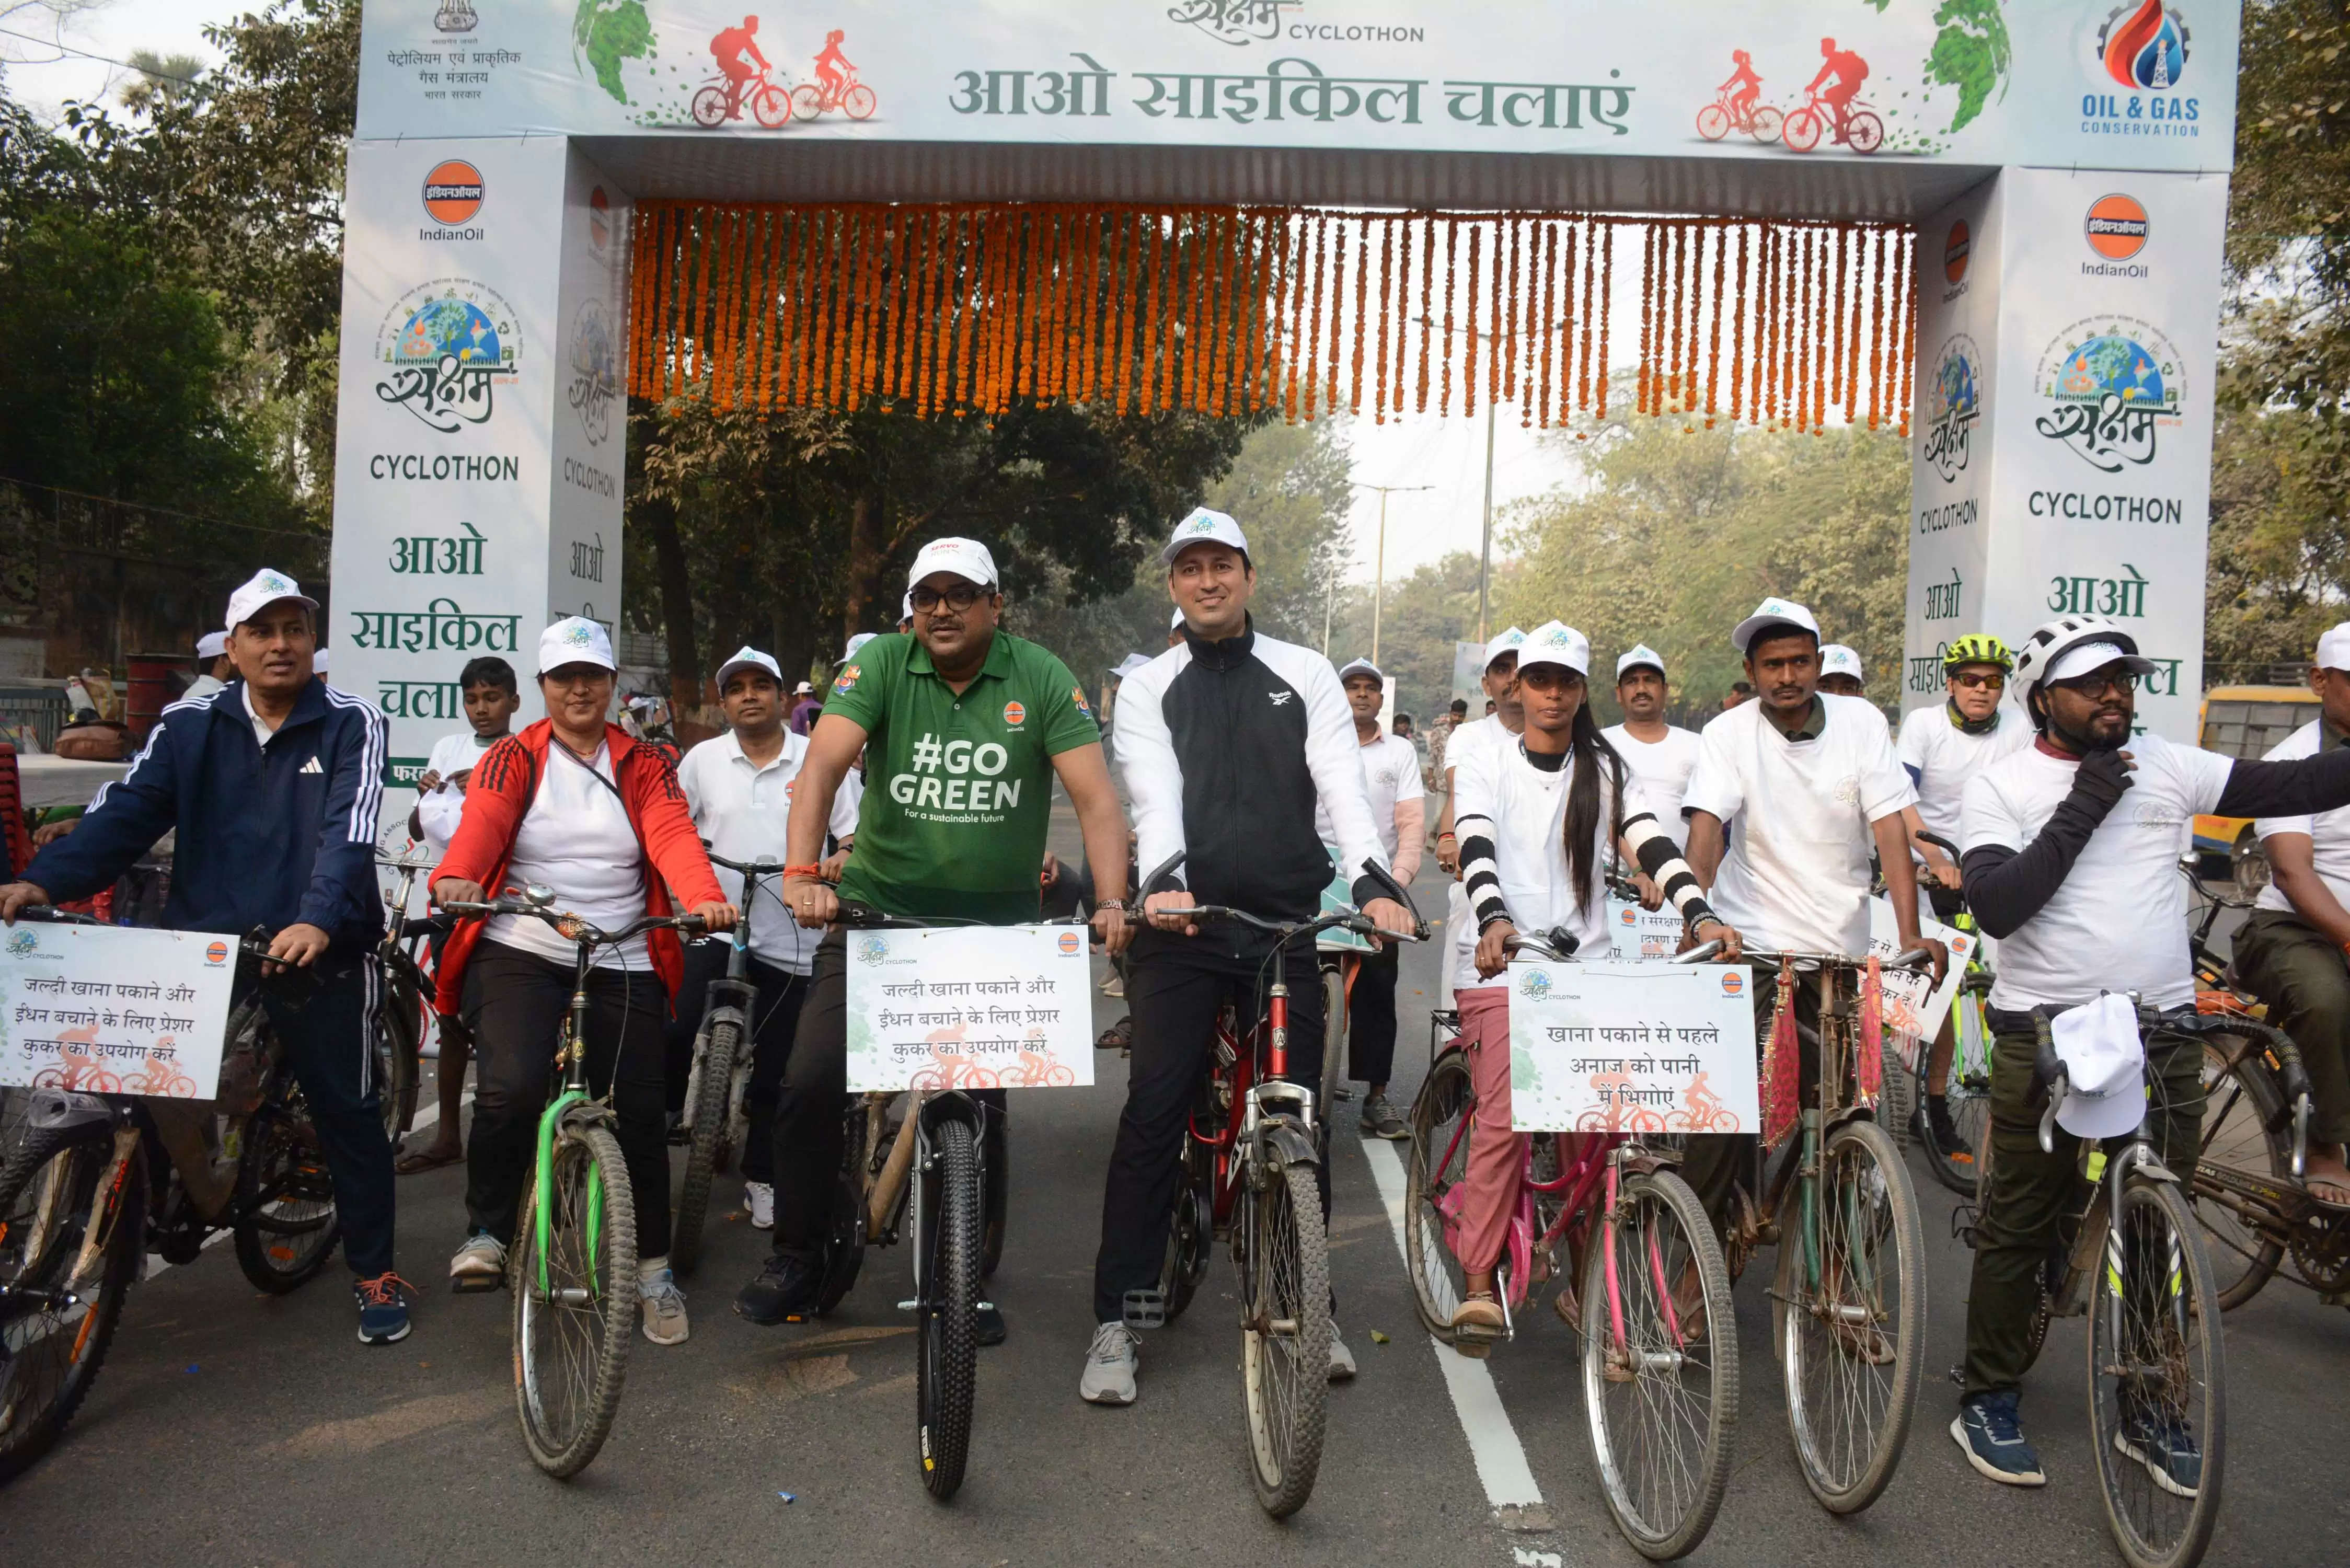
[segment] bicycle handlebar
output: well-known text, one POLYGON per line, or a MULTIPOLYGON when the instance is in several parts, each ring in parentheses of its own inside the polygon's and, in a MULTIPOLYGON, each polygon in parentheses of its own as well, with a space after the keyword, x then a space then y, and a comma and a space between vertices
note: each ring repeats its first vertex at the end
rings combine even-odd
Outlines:
POLYGON ((730 859, 718 854, 704 843, 705 857, 712 865, 734 871, 746 877, 781 875, 785 869, 784 863, 770 857, 748 863, 730 859))
POLYGON ((452 901, 440 906, 443 912, 469 919, 513 914, 537 919, 553 927, 563 936, 585 948, 617 945, 656 929, 673 929, 682 933, 699 935, 706 929, 706 924, 699 915, 643 916, 617 931, 604 931, 576 915, 557 911, 506 895, 490 901, 452 901))
MULTIPOLYGON (((1867 957, 1834 953, 1769 950, 1748 946, 1742 950, 1745 958, 1771 963, 1786 962, 1859 968, 1866 968, 1867 957)), ((1930 964, 1932 956, 1928 949, 1918 948, 1907 950, 1880 962, 1880 969, 1916 969, 1930 964)))
MULTIPOLYGON (((1313 930, 1346 929, 1358 935, 1422 942, 1430 938, 1430 924, 1419 917, 1415 902, 1386 868, 1367 861, 1362 872, 1378 884, 1385 897, 1402 906, 1413 919, 1414 928, 1410 933, 1390 932, 1361 919, 1358 912, 1335 913, 1314 922, 1294 924, 1270 921, 1251 913, 1223 906, 1195 906, 1181 912, 1195 919, 1230 919, 1287 938, 1313 930)), ((1177 851, 1142 880, 1140 898, 1146 898, 1156 891, 1180 891, 1168 881, 1187 857, 1187 851, 1177 851)), ((1137 918, 1146 920, 1149 918, 1137 909, 1137 918)))

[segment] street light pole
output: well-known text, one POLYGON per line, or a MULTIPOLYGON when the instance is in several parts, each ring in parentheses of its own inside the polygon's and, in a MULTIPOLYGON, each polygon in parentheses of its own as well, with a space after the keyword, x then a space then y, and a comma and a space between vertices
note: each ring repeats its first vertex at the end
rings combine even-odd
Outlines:
POLYGON ((1493 462, 1495 431, 1495 402, 1489 397, 1485 454, 1477 639, 1482 643, 1489 639, 1488 611, 1492 510, 1493 462))
POLYGON ((1433 485, 1398 486, 1371 484, 1349 480, 1349 485, 1377 492, 1380 498, 1379 518, 1375 553, 1375 582, 1370 659, 1374 666, 1378 664, 1379 654, 1384 576, 1384 541, 1387 498, 1391 493, 1433 490, 1433 485))

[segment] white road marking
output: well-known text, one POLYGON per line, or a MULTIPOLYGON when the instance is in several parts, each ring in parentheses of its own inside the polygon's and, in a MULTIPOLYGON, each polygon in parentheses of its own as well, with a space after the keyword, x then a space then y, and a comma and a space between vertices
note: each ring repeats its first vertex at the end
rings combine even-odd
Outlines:
MULTIPOLYGON (((1482 1487, 1497 1517, 1522 1519, 1543 1507, 1543 1499, 1523 1450, 1486 1366, 1430 1336, 1429 1341, 1436 1355, 1482 1487)), ((1365 1140, 1362 1146, 1385 1206, 1399 1255, 1405 1255, 1406 1172, 1393 1143, 1383 1140, 1365 1140)))
POLYGON ((1518 1568, 1563 1568, 1562 1554, 1520 1547, 1513 1549, 1513 1561, 1518 1568))

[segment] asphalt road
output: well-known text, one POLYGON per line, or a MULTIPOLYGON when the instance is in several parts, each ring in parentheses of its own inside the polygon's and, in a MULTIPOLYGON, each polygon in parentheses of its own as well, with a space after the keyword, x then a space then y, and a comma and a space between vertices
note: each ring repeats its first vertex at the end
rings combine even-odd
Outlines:
MULTIPOLYGON (((444 1261, 462 1235, 461 1173, 453 1168, 401 1181, 400 1266, 425 1288, 411 1339, 390 1349, 362 1349, 339 1272, 286 1299, 257 1297, 222 1247, 137 1289, 95 1392, 58 1450, 0 1495, 0 1563, 755 1563, 1087 1564, 1134 1562, 1530 1565, 1636 1563, 1599 1503, 1585 1436, 1571 1335, 1544 1309, 1477 1374, 1420 1334, 1369 1150, 1341 1123, 1331 1256, 1343 1326, 1363 1376, 1333 1392, 1326 1463, 1312 1503, 1284 1525, 1259 1514, 1247 1479, 1228 1262, 1220 1252, 1201 1302, 1175 1328, 1145 1337, 1139 1405, 1101 1410, 1076 1399, 1103 1170, 1123 1090, 1124 1062, 1103 1055, 1095 1087, 1015 1096, 1014 1212, 996 1293, 1011 1320, 1010 1341, 982 1355, 972 1475, 951 1506, 931 1503, 916 1480, 909 1270, 903 1250, 871 1253, 855 1294, 822 1325, 761 1331, 727 1312, 731 1292, 756 1270, 765 1240, 729 1212, 690 1291, 694 1337, 675 1349, 637 1342, 617 1429, 590 1469, 567 1484, 546 1480, 525 1458, 513 1413, 505 1297, 447 1295, 444 1261), (1489 1501, 1532 1487, 1540 1500, 1503 1529, 1489 1501)), ((1745 1383, 1734 1477, 1699 1563, 2115 1563, 2085 1449, 2080 1322, 2060 1323, 2026 1393, 2025 1416, 2053 1478, 2047 1490, 2022 1494, 1976 1478, 1946 1432, 1956 1394, 1942 1375, 1960 1357, 1968 1255, 1950 1236, 1950 1200, 1919 1168, 1933 1282, 1925 1394, 1899 1475, 1871 1512, 1840 1521, 1816 1509, 1797 1475, 1766 1340, 1765 1268, 1752 1270, 1738 1290, 1745 1383)), ((2225 1511, 2209 1563, 2253 1565, 2341 1563, 2350 1552, 2350 1466, 2343 1457, 2350 1317, 2282 1279, 2226 1321, 2232 1428, 2225 1511)), ((1401 1096, 1422 1071, 1436 956, 1423 948, 1406 957, 1401 1096)), ((1428 878, 1422 906, 1441 909, 1440 886, 1428 878)))

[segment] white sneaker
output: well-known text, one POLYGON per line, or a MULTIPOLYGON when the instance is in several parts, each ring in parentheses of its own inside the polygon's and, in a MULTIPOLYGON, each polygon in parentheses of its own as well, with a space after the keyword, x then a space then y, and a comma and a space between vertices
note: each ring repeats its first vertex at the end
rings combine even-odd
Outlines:
POLYGON ((1087 1402, 1107 1405, 1129 1406, 1137 1397, 1136 1374, 1139 1363, 1139 1337, 1122 1323, 1102 1323, 1097 1327, 1091 1343, 1080 1385, 1080 1397, 1087 1402))
POLYGON ((477 1234, 468 1238, 452 1257, 449 1272, 452 1280, 478 1280, 500 1278, 504 1274, 506 1263, 506 1248, 494 1237, 486 1234, 477 1234))
POLYGON ((772 1184, 754 1181, 745 1183, 743 1203, 749 1213, 751 1228, 760 1231, 771 1231, 774 1225, 774 1196, 772 1184))
POLYGON ((1352 1353, 1343 1343, 1336 1324, 1333 1321, 1330 1345, 1328 1381, 1334 1383, 1347 1382, 1354 1379, 1357 1373, 1357 1366, 1352 1353))
POLYGON ((685 1342, 690 1334, 684 1293, 675 1283, 671 1271, 666 1265, 649 1274, 640 1275, 639 1288, 642 1332, 648 1340, 657 1345, 670 1345, 685 1342))

